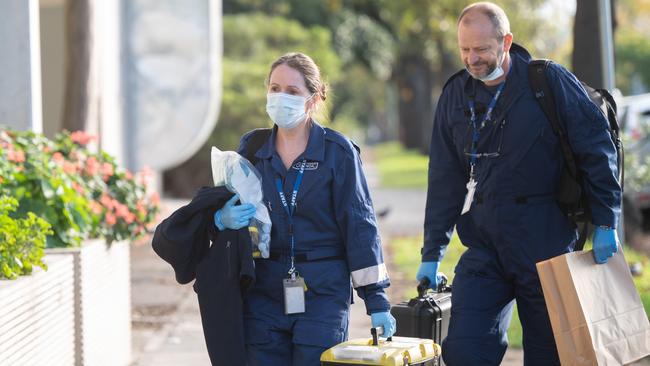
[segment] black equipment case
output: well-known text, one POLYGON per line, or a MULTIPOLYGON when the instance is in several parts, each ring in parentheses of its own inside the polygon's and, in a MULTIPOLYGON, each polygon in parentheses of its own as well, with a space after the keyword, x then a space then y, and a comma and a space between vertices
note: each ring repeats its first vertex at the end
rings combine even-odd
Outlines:
POLYGON ((391 307, 391 313, 397 322, 396 336, 408 337, 425 338, 432 339, 436 344, 441 345, 447 334, 449 324, 451 305, 451 287, 446 285, 446 280, 443 280, 436 292, 427 292, 429 281, 425 278, 418 286, 418 296, 406 302, 399 303, 391 307))

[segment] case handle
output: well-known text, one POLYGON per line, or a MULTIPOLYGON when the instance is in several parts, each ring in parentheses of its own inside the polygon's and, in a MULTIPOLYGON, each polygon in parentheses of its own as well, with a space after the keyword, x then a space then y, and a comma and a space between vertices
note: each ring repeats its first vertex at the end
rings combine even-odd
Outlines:
MULTIPOLYGON (((383 334, 384 330, 383 326, 378 326, 380 327, 373 327, 370 329, 372 337, 372 345, 374 346, 378 346, 378 339, 379 335, 383 334)), ((387 340, 388 342, 392 341, 392 337, 388 337, 387 340)))
MULTIPOLYGON (((428 289, 431 282, 428 278, 429 277, 424 277, 419 283, 417 286, 418 297, 423 297, 426 293, 428 289)), ((436 290, 438 292, 444 292, 447 287, 447 282, 448 280, 446 276, 442 273, 440 273, 441 280, 436 290)))

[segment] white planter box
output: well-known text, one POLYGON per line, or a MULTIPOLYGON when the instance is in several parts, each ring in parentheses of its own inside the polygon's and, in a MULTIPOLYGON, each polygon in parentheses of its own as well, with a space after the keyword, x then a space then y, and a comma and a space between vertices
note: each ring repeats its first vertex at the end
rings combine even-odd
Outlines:
POLYGON ((49 267, 48 272, 36 267, 32 275, 19 277, 15 280, 0 280, 0 364, 16 366, 47 365, 72 366, 75 361, 74 275, 72 256, 46 256, 42 259, 49 267))
POLYGON ((80 248, 48 249, 47 254, 72 257, 75 269, 75 339, 76 355, 75 366, 125 366, 131 363, 131 310, 130 287, 130 255, 128 242, 114 242, 109 248, 103 240, 92 240, 87 242, 80 248))

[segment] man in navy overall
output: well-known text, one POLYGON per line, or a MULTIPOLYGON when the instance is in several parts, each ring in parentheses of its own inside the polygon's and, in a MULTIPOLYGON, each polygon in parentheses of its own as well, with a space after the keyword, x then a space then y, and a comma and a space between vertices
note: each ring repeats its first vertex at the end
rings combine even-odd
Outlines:
MULTIPOLYGON (((456 267, 453 285, 452 310, 448 335, 442 345, 444 362, 449 366, 499 365, 507 347, 507 332, 515 300, 522 325, 525 365, 560 365, 535 263, 572 251, 578 233, 557 204, 554 196, 564 164, 559 142, 532 91, 528 81, 528 67, 531 57, 525 49, 513 43, 508 20, 502 9, 492 3, 482 2, 467 6, 458 19, 458 39, 461 58, 466 68, 452 77, 445 86, 438 102, 431 143, 422 263, 417 275, 418 280, 428 277, 434 287, 438 281, 438 268, 455 226, 460 239, 467 248, 456 267)), ((595 261, 602 264, 617 250, 616 227, 620 211, 621 189, 617 179, 616 150, 609 133, 607 120, 588 96, 576 77, 559 65, 553 63, 547 71, 561 121, 565 122, 569 142, 585 180, 593 222, 596 226, 593 242, 595 261)))

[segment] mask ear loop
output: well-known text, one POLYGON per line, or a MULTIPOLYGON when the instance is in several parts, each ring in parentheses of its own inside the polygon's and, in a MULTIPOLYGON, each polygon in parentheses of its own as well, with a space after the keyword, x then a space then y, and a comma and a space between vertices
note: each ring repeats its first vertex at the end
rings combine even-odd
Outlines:
POLYGON ((308 97, 306 98, 305 103, 305 112, 307 117, 311 120, 311 112, 315 110, 316 108, 315 106, 316 102, 315 102, 311 105, 315 107, 311 108, 307 108, 307 104, 313 99, 316 94, 317 93, 313 93, 308 97))

